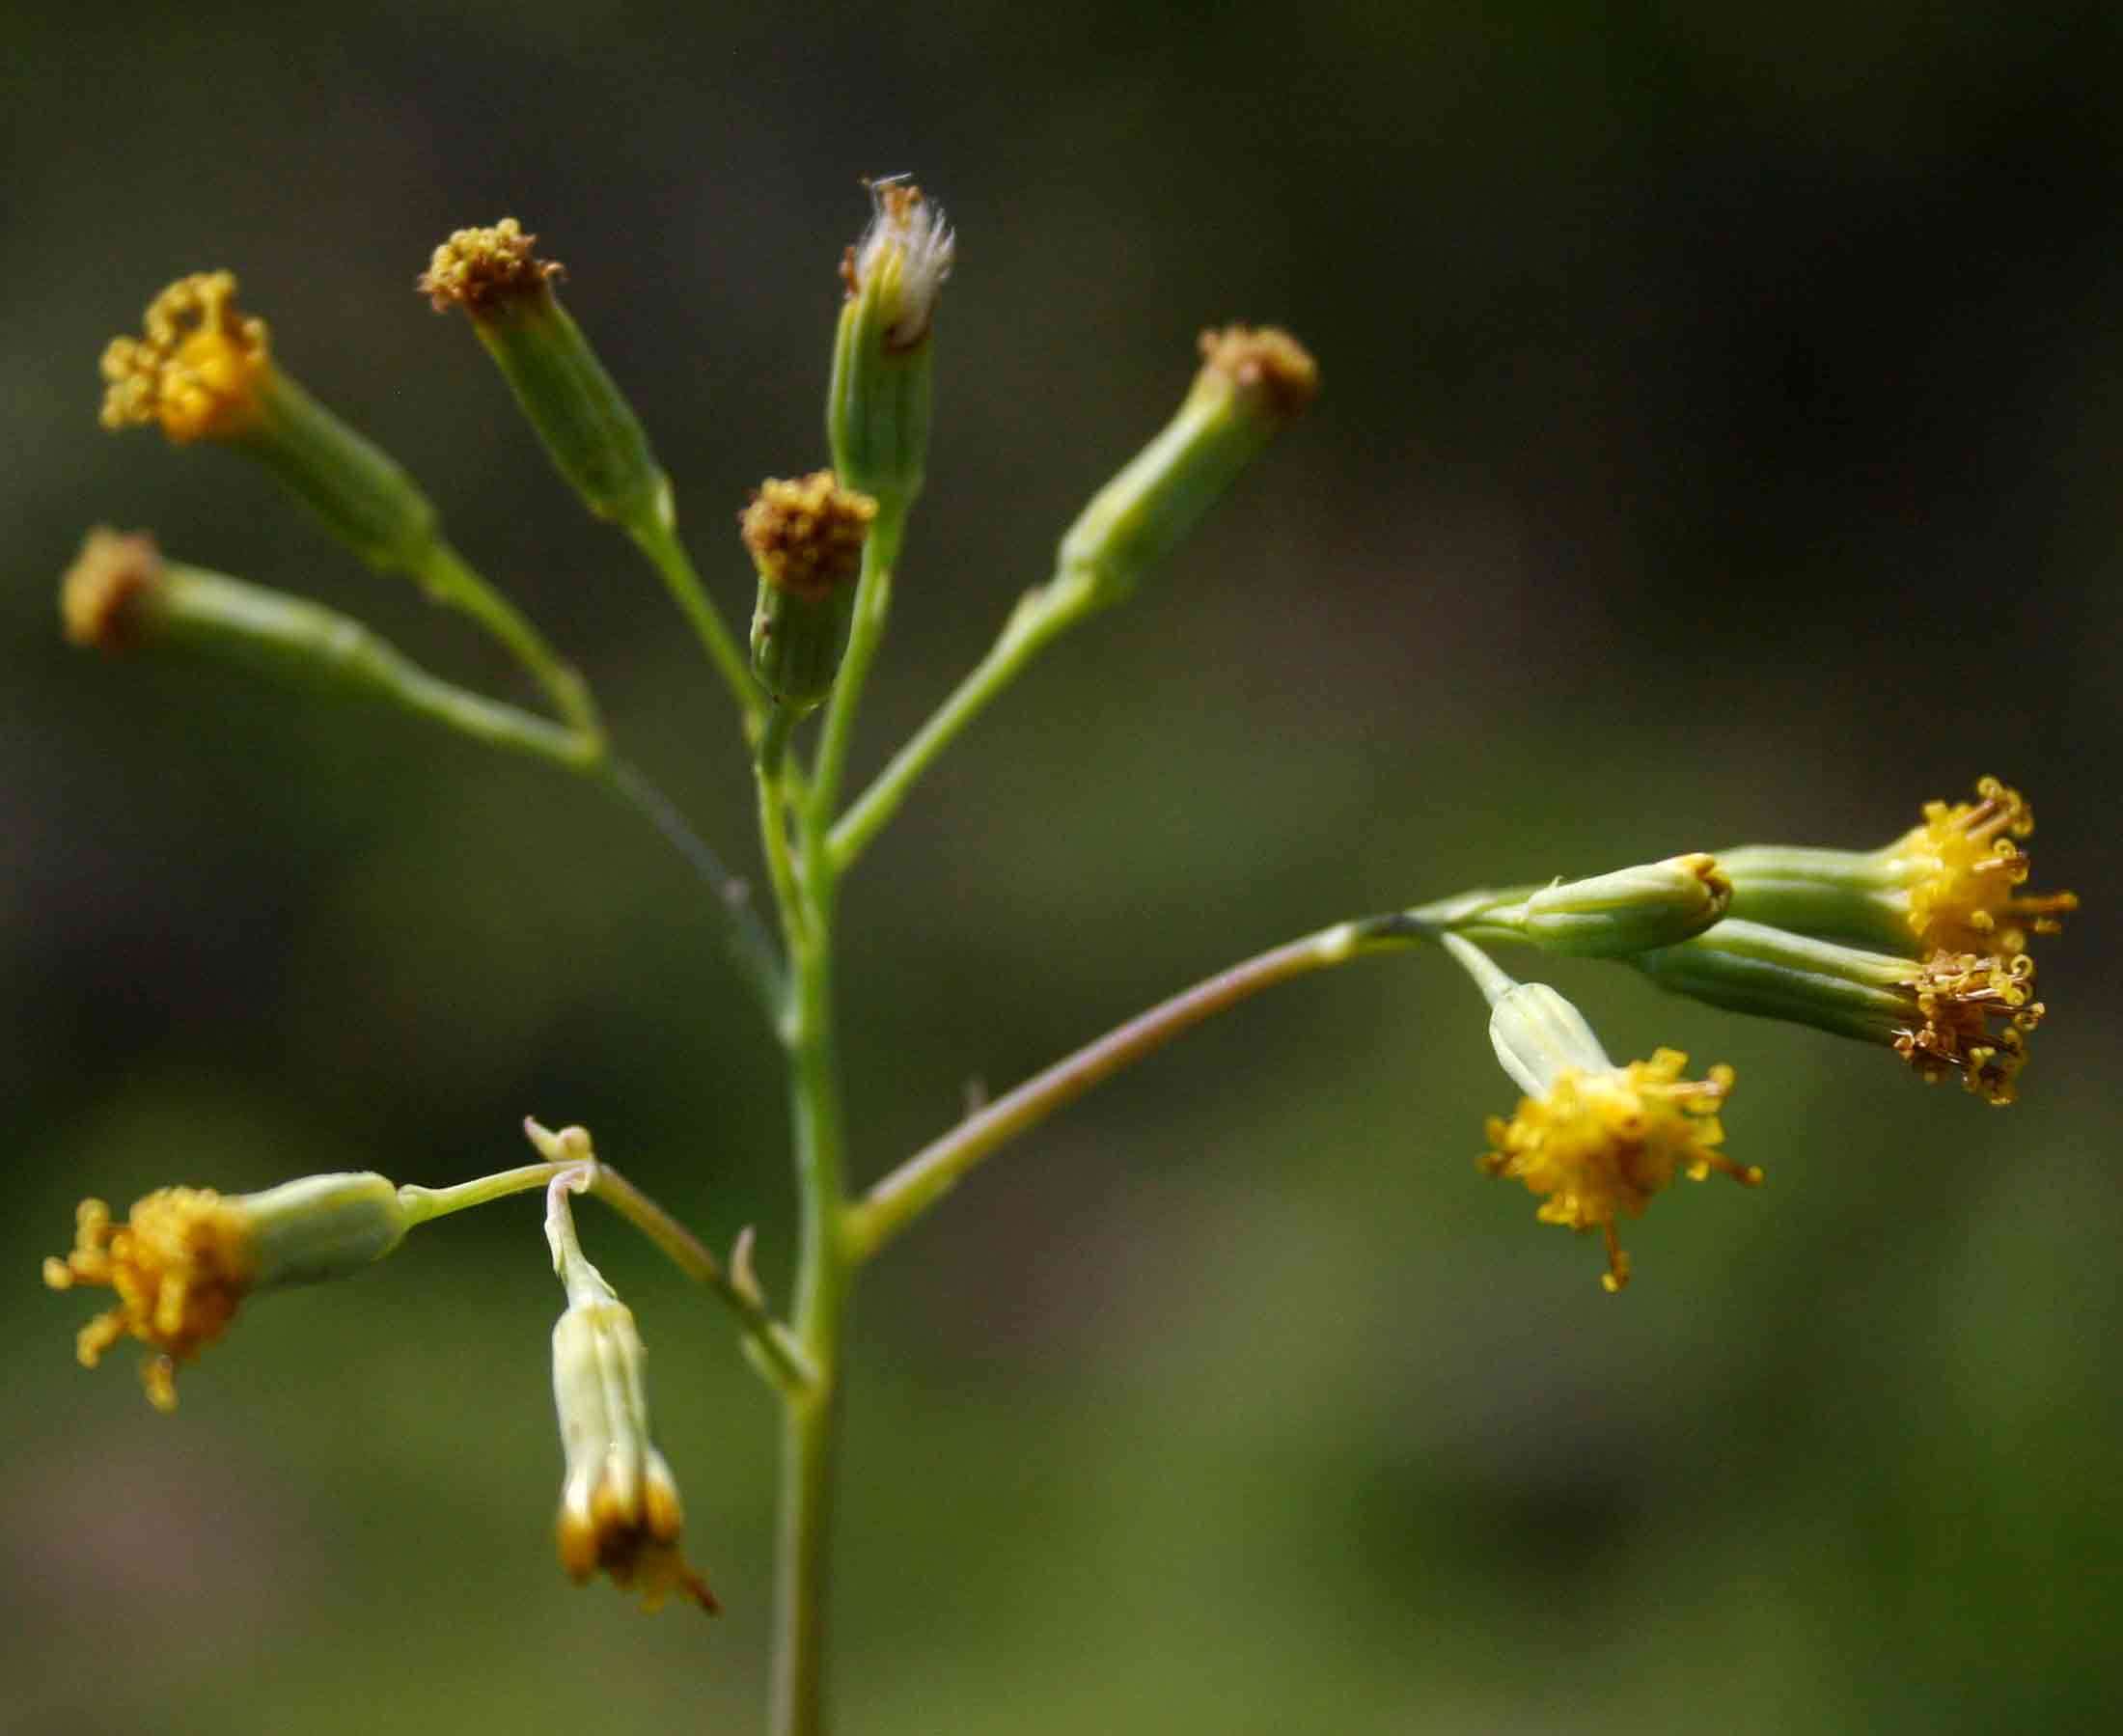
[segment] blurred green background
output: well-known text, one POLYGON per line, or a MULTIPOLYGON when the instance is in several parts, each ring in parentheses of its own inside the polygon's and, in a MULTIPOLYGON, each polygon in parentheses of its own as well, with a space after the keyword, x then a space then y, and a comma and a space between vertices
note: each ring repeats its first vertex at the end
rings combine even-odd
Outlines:
POLYGON ((1668 1042, 1739 1067, 1730 1143, 1772 1185, 1676 1191, 1631 1234, 1639 1282, 1610 1301, 1595 1248, 1535 1224, 1530 1197, 1475 1174, 1483 1116, 1510 1105, 1472 991, 1436 958, 1393 958, 1279 991, 1117 1084, 998 1159, 871 1275, 859 1303, 840 1542, 838 1705, 849 1732, 2074 1730, 2116 1705, 2118 1352, 2114 946, 2118 460, 2123 457, 2123 29, 2110 6, 884 6, 775 11, 543 0, 345 9, 16 5, 1 69, 0 1085, 10 1148, 0 1726, 12 1732, 742 1731, 759 1725, 768 1588, 772 1416, 718 1316, 608 1219, 584 1226, 651 1343, 658 1422, 728 1616, 716 1626, 566 1585, 554 1565, 546 1333, 560 1303, 529 1199, 436 1226, 358 1283, 270 1299, 186 1374, 174 1419, 143 1404, 127 1352, 92 1377, 70 1361, 86 1302, 38 1287, 76 1199, 185 1179, 235 1190, 339 1166, 439 1184, 523 1160, 521 1116, 588 1122, 608 1156, 721 1244, 757 1222, 768 1283, 786 1284, 790 1209, 774 1059, 675 860, 589 790, 389 715, 318 704, 204 667, 72 655, 57 640, 52 586, 90 522, 152 527, 176 556, 330 599, 450 675, 515 691, 476 636, 355 565, 230 455, 97 432, 96 355, 170 276, 229 264, 291 372, 395 451, 443 504, 456 539, 592 672, 623 741, 748 865, 748 786, 720 702, 649 575, 557 484, 469 334, 422 306, 410 283, 444 232, 515 212, 570 266, 566 299, 655 431, 698 555, 734 619, 752 594, 731 520, 751 482, 815 464, 838 256, 866 215, 857 175, 914 169, 962 231, 939 332, 935 453, 856 770, 871 770, 985 644, 1083 498, 1170 413, 1204 322, 1277 319, 1317 349, 1326 396, 1156 583, 1050 655, 924 785, 849 892, 845 1047, 864 1179, 951 1122, 971 1077, 999 1087, 1233 957, 1347 913, 1744 839, 1873 844, 1993 771, 2036 801, 2038 884, 2078 886, 2090 908, 2042 957, 2051 1017, 2015 1109, 1918 1087, 1886 1054, 1665 1001, 1616 971, 1554 966, 1622 1054, 1668 1042))

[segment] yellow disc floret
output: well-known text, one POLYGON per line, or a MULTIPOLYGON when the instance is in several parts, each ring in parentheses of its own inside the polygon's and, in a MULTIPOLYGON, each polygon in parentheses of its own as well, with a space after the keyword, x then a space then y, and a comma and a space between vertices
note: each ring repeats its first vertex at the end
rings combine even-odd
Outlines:
POLYGON ((107 429, 154 423, 175 442, 229 437, 248 430, 260 418, 259 386, 269 366, 268 331, 262 319, 241 315, 234 305, 236 279, 226 270, 186 276, 168 286, 147 308, 142 338, 118 337, 104 349, 100 366, 107 385, 99 419, 107 429))
POLYGON ((775 587, 808 596, 823 596, 857 578, 865 543, 878 508, 872 497, 841 486, 833 470, 821 470, 798 479, 767 479, 739 516, 741 535, 760 576, 775 587))
POLYGON ((76 1352, 83 1366, 96 1366, 104 1351, 129 1335, 157 1352, 143 1365, 148 1397, 159 1410, 175 1409, 174 1368, 222 1334, 252 1283, 256 1263, 254 1237, 244 1215, 212 1190, 177 1187, 157 1190, 135 1202, 125 1225, 115 1224, 105 1202, 85 1199, 77 1210, 76 1245, 68 1256, 44 1261, 43 1281, 56 1290, 82 1284, 108 1285, 117 1295, 117 1305, 81 1328, 76 1352))
POLYGON ((2034 830, 2032 811, 2020 792, 1988 776, 1979 781, 1973 803, 1927 802, 1923 821, 1881 853, 1908 887, 1910 929, 1925 947, 1944 952, 1977 952, 2008 957, 2025 950, 2028 934, 2056 932, 2060 916, 2078 907, 2076 894, 2027 895, 2021 892, 2032 867, 2021 844, 2034 830))
POLYGON ((417 288, 439 313, 460 305, 476 317, 503 302, 537 292, 552 279, 565 274, 559 262, 539 260, 533 251, 538 236, 524 232, 516 219, 509 217, 492 226, 458 230, 433 250, 428 269, 417 280, 417 288))
POLYGON ((1517 1178, 1543 1199, 1537 1218, 1583 1232, 1598 1227, 1604 1234, 1610 1265, 1602 1285, 1616 1292, 1629 1281, 1630 1260, 1617 1244, 1616 1219, 1639 1217, 1653 1197, 1682 1172, 1698 1181, 1715 1170, 1751 1186, 1762 1181, 1760 1169, 1738 1165, 1718 1150, 1724 1137, 1718 1114, 1734 1082, 1731 1068, 1716 1065, 1701 1082, 1681 1078, 1686 1055, 1662 1048, 1650 1060, 1605 1071, 1567 1066, 1555 1076, 1544 1095, 1524 1097, 1513 1118, 1492 1117, 1486 1130, 1492 1148, 1480 1161, 1486 1173, 1517 1178))
POLYGON ((2044 1005, 2033 998, 2034 963, 2024 952, 2006 959, 1984 953, 1941 951, 1915 967, 1910 988, 1921 1020, 1894 1032, 1894 1050, 1928 1083, 1957 1074, 1970 1091, 1999 1107, 2015 1100, 2017 1076, 2026 1063, 2026 1038, 2043 1019, 2044 1005))

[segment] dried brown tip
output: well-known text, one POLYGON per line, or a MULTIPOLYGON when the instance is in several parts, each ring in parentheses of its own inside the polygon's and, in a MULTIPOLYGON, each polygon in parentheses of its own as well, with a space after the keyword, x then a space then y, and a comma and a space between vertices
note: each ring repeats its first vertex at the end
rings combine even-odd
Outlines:
POLYGON ((434 250, 429 265, 415 284, 439 313, 460 305, 475 317, 504 302, 535 293, 565 272, 557 262, 538 260, 532 252, 537 236, 524 233, 516 219, 507 217, 491 227, 458 230, 434 250))
POLYGON ((59 596, 65 636, 70 644, 114 652, 128 648, 140 639, 140 599, 162 580, 163 564, 157 546, 147 533, 122 534, 103 526, 91 530, 76 560, 64 576, 59 596))
POLYGON ((1201 333, 1199 342, 1203 376, 1220 376, 1280 423, 1295 419, 1316 396, 1319 382, 1317 363, 1295 338, 1280 328, 1235 325, 1201 333))
POLYGON ((819 597, 853 580, 859 572, 863 546, 878 507, 873 498, 841 486, 833 470, 822 470, 799 479, 765 481, 739 516, 742 537, 761 576, 778 588, 807 596, 819 597))

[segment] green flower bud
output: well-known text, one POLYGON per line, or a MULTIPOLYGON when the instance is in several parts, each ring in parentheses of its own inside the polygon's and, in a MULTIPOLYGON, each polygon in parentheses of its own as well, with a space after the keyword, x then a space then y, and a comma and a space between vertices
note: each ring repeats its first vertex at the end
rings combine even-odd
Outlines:
POLYGON ((840 315, 829 389, 827 430, 835 467, 843 484, 876 498, 895 516, 903 514, 923 486, 930 426, 932 324, 936 305, 954 260, 955 241, 943 213, 910 181, 898 178, 869 182, 874 216, 863 238, 845 252, 841 270, 846 295, 840 315))
POLYGON ((1204 363, 1174 420, 1092 498, 1060 543, 1059 572, 1089 587, 1103 603, 1127 595, 1141 575, 1173 548, 1277 431, 1301 413, 1317 392, 1317 366, 1301 344, 1280 329, 1232 326, 1221 332, 1203 332, 1199 344, 1204 363))
POLYGON ((1697 852, 1575 881, 1559 881, 1528 894, 1475 895, 1431 909, 1441 925, 1477 940, 1519 940, 1562 954, 1613 957, 1683 941, 1720 922, 1728 907, 1732 890, 1716 858, 1697 852))
POLYGON ((840 486, 832 471, 819 471, 801 479, 765 481, 740 516, 741 534, 760 578, 751 635, 751 665, 762 687, 781 704, 798 713, 814 707, 831 688, 844 653, 864 545, 878 509, 875 500, 840 486))
POLYGON ((532 255, 535 238, 510 217, 490 228, 460 230, 437 248, 417 286, 438 312, 461 305, 558 469, 595 514, 636 532, 670 529, 675 518, 669 480, 657 461, 638 417, 552 289, 564 267, 532 255))

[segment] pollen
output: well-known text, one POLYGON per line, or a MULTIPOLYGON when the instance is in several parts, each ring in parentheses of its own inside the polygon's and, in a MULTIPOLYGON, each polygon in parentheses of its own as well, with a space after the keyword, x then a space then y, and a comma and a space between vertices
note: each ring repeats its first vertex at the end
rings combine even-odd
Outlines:
POLYGON ((65 636, 70 644, 113 652, 128 648, 140 636, 139 600, 162 580, 162 561, 153 539, 144 533, 121 534, 104 526, 91 530, 77 558, 61 582, 60 607, 65 636))
POLYGON ((795 480, 771 479, 762 483, 739 517, 742 537, 761 576, 778 588, 810 597, 823 596, 858 576, 863 548, 878 504, 868 496, 841 486, 832 470, 822 470, 795 480))
POLYGON ((415 283, 438 313, 460 305, 476 317, 483 311, 519 296, 535 293, 551 280, 565 274, 562 264, 534 257, 536 235, 525 233, 515 218, 505 218, 491 227, 460 229, 434 249, 427 270, 415 283))
POLYGON ((1988 776, 1978 782, 1975 801, 1952 804, 1938 800, 1925 804, 1923 821, 1882 853, 1898 868, 1909 888, 1908 924, 1926 949, 1948 953, 1978 952, 2008 959, 2024 951, 2030 933, 2056 933, 2062 917, 2079 906, 2076 894, 2028 895, 2022 891, 2032 866, 2021 843, 2034 832, 2033 813, 2020 792, 1988 776))
POLYGON ((1894 1050, 1929 1084, 1956 1075, 1970 1091, 1998 1107, 2010 1104, 2017 1095, 2017 1077, 2026 1062, 2026 1036, 2040 1024, 2046 1006, 2033 997, 2034 964, 2024 952, 2006 959, 1984 953, 1935 952, 1915 969, 1911 989, 1919 1019, 1893 1033, 1894 1050))
POLYGON ((149 1398, 159 1411, 176 1408, 175 1368, 221 1335, 235 1312, 256 1269, 252 1238, 241 1214, 212 1190, 159 1189, 135 1202, 125 1225, 116 1224, 103 1200, 85 1199, 77 1209, 75 1246, 68 1255, 44 1260, 44 1283, 60 1291, 83 1284, 108 1286, 116 1293, 117 1305, 89 1322, 76 1336, 78 1361, 94 1368, 105 1351, 129 1335, 154 1350, 142 1369, 149 1398))
POLYGON ((1735 1077, 1729 1066, 1715 1066, 1700 1082, 1681 1077, 1686 1055, 1662 1048, 1649 1060, 1604 1071, 1565 1067, 1540 1097, 1526 1097, 1512 1118, 1491 1117, 1486 1131, 1492 1147, 1479 1161, 1485 1173, 1518 1179, 1543 1199, 1537 1219, 1581 1232, 1600 1229, 1609 1260, 1601 1283, 1612 1294, 1628 1284, 1632 1263, 1617 1242, 1616 1220, 1640 1217, 1651 1199, 1679 1174, 1700 1181, 1716 1171, 1749 1186, 1762 1182, 1761 1169, 1737 1164, 1718 1149, 1724 1138, 1719 1115, 1735 1077))
POLYGON ((168 286, 147 308, 142 338, 115 338, 103 351, 100 366, 106 388, 99 420, 107 429, 157 423, 173 442, 232 437, 251 427, 261 416, 259 386, 269 366, 269 333, 262 319, 242 315, 235 306, 236 278, 227 270, 189 275, 168 286))

